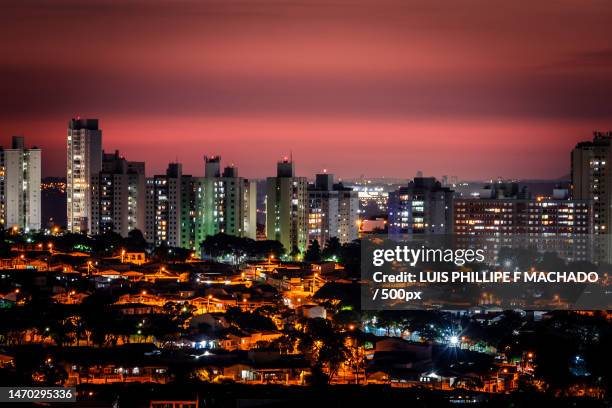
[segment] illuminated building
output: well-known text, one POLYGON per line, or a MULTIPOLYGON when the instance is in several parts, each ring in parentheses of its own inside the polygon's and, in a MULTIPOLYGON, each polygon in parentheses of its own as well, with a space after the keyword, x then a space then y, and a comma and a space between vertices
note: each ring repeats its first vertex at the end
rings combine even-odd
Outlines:
POLYGON ((358 193, 351 188, 345 187, 340 184, 334 187, 338 192, 338 237, 341 243, 344 244, 358 239, 359 225, 358 227, 359 215, 359 202, 358 193))
POLYGON ((303 177, 295 177, 293 162, 285 158, 277 164, 277 177, 267 177, 266 188, 267 195, 266 202, 266 230, 267 238, 280 241, 289 253, 296 247, 299 251, 304 251, 307 245, 308 235, 307 221, 308 205, 307 179, 303 177))
POLYGON ((102 169, 98 174, 92 175, 91 189, 92 199, 91 207, 92 211, 92 234, 103 234, 109 232, 115 232, 125 237, 132 230, 136 229, 144 231, 145 227, 145 162, 131 162, 120 156, 118 150, 113 154, 103 154, 102 169))
POLYGON ((579 142, 571 153, 571 167, 572 197, 579 200, 588 200, 592 201, 593 223, 593 233, 600 236, 608 242, 602 242, 602 247, 598 256, 608 262, 612 262, 612 253, 610 249, 609 236, 612 225, 612 176, 611 172, 612 154, 612 132, 603 133, 599 132, 594 132, 592 141, 579 142))
POLYGON ((359 202, 358 193, 351 188, 345 187, 341 184, 334 184, 334 175, 326 173, 316 175, 315 184, 310 186, 308 192, 308 225, 309 241, 317 239, 322 247, 332 237, 337 237, 342 245, 358 238, 358 220, 359 202))
POLYGON ((182 193, 183 186, 188 183, 190 176, 184 176, 182 173, 182 165, 179 163, 170 163, 165 174, 146 179, 145 240, 158 246, 164 243, 172 247, 181 247, 182 239, 186 236, 182 234, 183 227, 190 224, 184 219, 185 215, 182 204, 184 197, 182 193))
POLYGON ((145 227, 145 238, 156 245, 166 242, 169 246, 198 250, 202 241, 208 236, 222 233, 256 239, 256 186, 254 182, 238 177, 238 169, 230 165, 220 173, 220 157, 205 157, 205 177, 195 177, 182 174, 182 166, 177 163, 170 164, 165 175, 160 175, 147 179, 147 205, 145 227))
POLYGON ((35 147, 27 149, 24 144, 24 138, 20 136, 13 136, 12 141, 12 147, 5 149, 0 146, 0 228, 16 228, 27 231, 32 230, 39 230, 41 226, 41 150, 35 147))
POLYGON ((510 247, 528 244, 540 250, 555 251, 561 256, 573 260, 588 260, 592 256, 590 235, 591 227, 591 206, 589 201, 569 199, 568 191, 563 189, 555 189, 552 197, 530 197, 522 193, 517 196, 486 196, 479 198, 454 198, 454 234, 466 237, 465 243, 469 242, 469 237, 496 237, 495 244, 510 247))
POLYGON ((322 248, 331 237, 337 237, 339 229, 338 192, 333 189, 333 175, 325 173, 316 175, 315 183, 308 188, 308 240, 311 241, 317 240, 322 248))
POLYGON ((102 133, 98 126, 98 119, 83 119, 77 118, 69 121, 67 140, 67 227, 69 231, 78 233, 91 231, 91 177, 100 172, 102 164, 102 133))
POLYGON ((454 233, 462 235, 475 235, 544 234, 588 234, 591 230, 591 214, 589 201, 569 199, 567 190, 555 189, 552 197, 538 197, 532 198, 527 196, 494 197, 488 196, 477 198, 455 198, 454 205, 454 233))
POLYGON ((205 176, 201 178, 194 178, 195 210, 195 237, 196 246, 208 236, 219 233, 256 239, 256 183, 238 176, 238 169, 233 166, 227 166, 221 174, 219 155, 211 157, 205 157, 205 176))
POLYGON ((453 191, 443 186, 434 177, 417 177, 407 185, 389 193, 388 210, 388 225, 390 234, 443 234, 451 231, 452 225, 452 209, 453 191))

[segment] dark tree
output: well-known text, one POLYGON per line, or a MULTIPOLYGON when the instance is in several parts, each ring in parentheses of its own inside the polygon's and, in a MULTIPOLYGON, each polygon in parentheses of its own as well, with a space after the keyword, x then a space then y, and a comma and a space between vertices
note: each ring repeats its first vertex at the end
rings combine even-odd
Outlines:
POLYGON ((321 260, 321 251, 318 240, 314 239, 316 240, 311 241, 311 242, 306 252, 304 257, 304 261, 309 262, 320 262, 321 260))
POLYGON ((327 242, 321 254, 322 258, 326 260, 334 258, 339 259, 341 254, 341 250, 342 246, 338 237, 331 237, 327 242))

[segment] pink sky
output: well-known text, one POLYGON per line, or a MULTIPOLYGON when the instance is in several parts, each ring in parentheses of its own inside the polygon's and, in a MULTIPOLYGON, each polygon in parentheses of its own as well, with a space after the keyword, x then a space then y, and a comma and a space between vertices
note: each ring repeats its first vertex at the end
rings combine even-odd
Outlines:
POLYGON ((300 174, 309 176, 324 168, 343 177, 366 176, 412 177, 418 169, 430 175, 456 175, 467 180, 493 177, 556 178, 569 173, 569 152, 577 141, 588 139, 593 129, 612 129, 612 44, 609 38, 612 4, 604 0, 514 3, 488 0, 415 2, 395 0, 270 0, 144 1, 8 0, 0 6, 0 143, 7 146, 12 133, 25 134, 27 141, 44 147, 44 175, 64 175, 66 123, 74 115, 100 118, 106 151, 118 149, 130 160, 146 160, 148 174, 163 172, 168 162, 178 158, 192 175, 202 175, 202 155, 221 154, 225 164, 235 163, 243 176, 262 177, 273 174, 276 160, 292 151, 300 174))

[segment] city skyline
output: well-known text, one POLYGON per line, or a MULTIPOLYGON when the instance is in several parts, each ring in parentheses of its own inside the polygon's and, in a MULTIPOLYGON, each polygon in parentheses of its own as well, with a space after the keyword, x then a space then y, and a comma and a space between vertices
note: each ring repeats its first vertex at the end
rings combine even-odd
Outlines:
MULTIPOLYGON (((338 180, 355 180, 363 177, 371 179, 409 180, 419 174, 431 177, 456 177, 462 181, 482 182, 496 180, 569 180, 571 168, 567 164, 567 150, 596 133, 603 133, 599 130, 595 130, 578 137, 559 152, 566 162, 559 163, 559 172, 536 171, 535 173, 525 172, 523 167, 516 169, 510 169, 504 174, 498 173, 495 165, 484 166, 476 165, 481 173, 467 172, 475 176, 464 176, 451 167, 436 168, 426 165, 417 167, 408 163, 406 172, 402 170, 398 173, 385 173, 376 170, 352 174, 343 174, 341 165, 324 165, 317 167, 315 163, 320 160, 311 158, 299 159, 300 153, 291 149, 284 153, 279 149, 279 155, 267 157, 268 160, 254 160, 258 163, 253 163, 253 158, 246 157, 239 162, 231 159, 238 150, 221 148, 199 152, 190 151, 190 160, 182 160, 179 155, 172 156, 167 149, 161 149, 159 160, 155 158, 138 159, 147 163, 146 177, 164 173, 169 163, 180 163, 185 167, 185 174, 200 175, 205 174, 205 161, 207 156, 227 157, 219 151, 227 151, 229 155, 227 165, 241 168, 241 174, 245 174, 247 169, 251 170, 250 174, 246 174, 250 179, 263 181, 274 172, 275 163, 291 157, 296 169, 296 174, 313 181, 316 174, 328 172, 337 176, 338 180)), ((32 142, 30 146, 45 151, 42 163, 42 178, 66 178, 65 146, 46 148, 46 143, 41 144, 32 142), (58 163, 64 167, 55 169, 58 163)), ((104 132, 104 143, 101 149, 108 154, 121 153, 121 157, 142 157, 142 153, 137 150, 118 148, 126 145, 121 141, 114 141, 112 147, 108 145, 108 135, 104 132)), ((542 168, 557 168, 556 164, 550 166, 554 161, 550 159, 551 154, 546 154, 546 160, 532 155, 531 160, 537 160, 542 168)), ((0 135, 1 145, 10 145, 10 139, 17 137, 27 137, 23 132, 13 132, 10 136, 0 135)), ((528 146, 504 146, 512 149, 530 151, 528 146)), ((397 162, 387 163, 399 168, 402 164, 401 157, 397 162)), ((343 160, 334 160, 340 164, 343 160)), ((29 136, 28 140, 37 139, 29 136)), ((156 152, 157 148, 149 146, 156 152)), ((80 114, 74 117, 81 119, 80 114)), ((101 131, 105 131, 101 123, 101 131)), ((401 155, 402 151, 394 153, 401 155)), ((424 150, 431 150, 430 146, 424 150)))
POLYGON ((34 1, 2 3, 0 53, 5 57, 0 65, 0 144, 7 145, 12 135, 21 134, 45 151, 43 176, 61 176, 65 167, 65 123, 74 116, 99 118, 107 151, 119 150, 133 160, 146 161, 148 175, 162 173, 169 161, 180 160, 186 173, 202 174, 204 154, 217 154, 240 165, 241 173, 255 179, 272 175, 277 159, 293 152, 297 175, 312 175, 327 167, 340 177, 412 177, 418 169, 429 175, 457 175, 463 179, 488 179, 492 177, 553 179, 568 175, 567 151, 595 130, 608 131, 612 122, 606 95, 612 90, 611 62, 607 26, 612 10, 606 2, 590 1, 579 6, 561 1, 552 11, 546 3, 498 7, 482 1, 459 5, 445 0, 426 5, 407 2, 362 0, 350 2, 316 3, 255 1, 247 5, 230 2, 150 2, 132 1, 122 2, 94 1, 81 4, 66 0, 58 2, 34 1))

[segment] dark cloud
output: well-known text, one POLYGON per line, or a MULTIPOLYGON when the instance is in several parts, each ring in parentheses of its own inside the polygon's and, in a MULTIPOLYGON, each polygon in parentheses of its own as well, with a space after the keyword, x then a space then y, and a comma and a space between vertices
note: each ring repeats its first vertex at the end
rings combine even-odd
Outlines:
POLYGON ((255 115, 273 113, 280 115, 359 116, 378 118, 416 118, 441 117, 475 119, 486 117, 510 119, 608 119, 611 115, 608 102, 612 89, 612 77, 569 73, 549 73, 525 72, 520 75, 477 78, 378 77, 374 76, 356 78, 329 75, 239 76, 207 73, 195 76, 170 77, 162 75, 139 75, 135 73, 109 73, 103 71, 32 67, 0 67, 0 93, 5 96, 0 99, 0 117, 55 117, 81 111, 88 112, 154 114, 213 114, 255 115))

